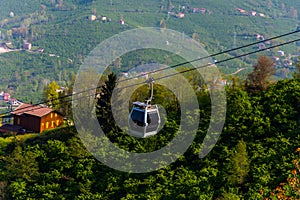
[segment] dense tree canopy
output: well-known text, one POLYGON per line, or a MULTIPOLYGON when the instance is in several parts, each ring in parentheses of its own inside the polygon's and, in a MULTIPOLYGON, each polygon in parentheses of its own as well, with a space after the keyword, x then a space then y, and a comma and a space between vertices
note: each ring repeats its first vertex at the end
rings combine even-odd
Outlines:
MULTIPOLYGON (((198 155, 211 120, 211 104, 209 91, 200 76, 192 71, 182 74, 191 84, 196 93, 200 109, 194 112, 201 115, 196 138, 187 151, 177 161, 154 172, 139 174, 121 172, 105 166, 89 153, 78 136, 75 127, 71 126, 44 132, 40 135, 34 134, 9 137, 0 137, 0 199, 119 199, 123 200, 136 199, 243 199, 299 199, 300 84, 298 64, 293 79, 289 79, 273 82, 268 78, 274 73, 273 62, 268 56, 260 56, 253 68, 253 72, 248 75, 245 87, 238 85, 237 79, 233 78, 233 86, 226 86, 227 102, 226 122, 222 134, 213 150, 204 158, 200 159, 198 155)), ((12 51, 1 54, 0 65, 0 87, 24 102, 39 102, 46 100, 49 106, 71 118, 70 101, 62 101, 62 95, 73 95, 71 87, 63 93, 56 93, 60 86, 70 86, 69 81, 74 81, 74 74, 84 62, 84 58, 100 43, 106 39, 123 31, 141 27, 158 27, 178 30, 183 38, 187 35, 198 41, 209 52, 216 53, 226 51, 238 42, 241 46, 259 41, 253 34, 262 32, 266 38, 289 30, 299 22, 295 0, 287 0, 283 2, 276 0, 243 2, 239 0, 225 1, 209 1, 204 5, 203 1, 174 1, 169 0, 145 1, 129 1, 117 0, 105 1, 83 0, 22 0, 1 1, 1 9, 0 16, 1 45, 7 45, 12 51), (248 9, 258 6, 261 13, 269 13, 265 17, 255 16, 248 17, 231 6, 234 5, 248 9), (33 47, 31 51, 22 49, 24 40, 32 43, 33 47), (97 20, 92 21, 87 17, 92 14, 97 15, 97 20), (179 11, 185 14, 184 18, 175 18, 179 11), (118 23, 121 17, 127 23, 123 26, 118 23), (102 16, 107 16, 109 20, 100 20, 102 16), (255 20, 255 30, 251 28, 255 20), (13 12, 8 13, 13 8, 13 12)), ((180 128, 180 104, 173 93, 160 85, 154 85, 154 102, 163 106, 167 115, 160 133, 150 138, 140 139, 127 135, 117 127, 111 114, 111 104, 110 100, 117 78, 110 74, 106 80, 101 80, 96 109, 97 117, 106 134, 116 146, 127 151, 138 153, 152 152, 166 146, 174 137, 180 128)), ((146 63, 162 63, 170 66, 187 61, 175 54, 154 49, 147 49, 131 52, 118 58, 111 64, 118 72, 126 72, 136 66, 146 63)), ((256 55, 251 55, 218 64, 225 74, 247 76, 247 69, 256 59, 256 55)), ((289 64, 298 51, 299 42, 294 42, 289 46, 282 47, 287 53, 275 64, 282 69, 277 70, 276 77, 286 78, 294 68, 289 64)), ((213 59, 221 61, 251 51, 246 49, 220 55, 213 59)), ((142 85, 132 96, 132 100, 142 100, 148 95, 146 87, 142 85)), ((77 99, 78 104, 90 105, 93 97, 77 99)), ((266 52, 270 56, 278 55, 277 48, 266 52)), ((95 72, 87 71, 82 81, 88 80, 90 74, 95 72)), ((187 66, 175 67, 178 71, 188 69, 187 66)), ((193 114, 189 112, 188 120, 193 121, 193 114)), ((164 45, 173 45, 171 41, 166 41, 164 45)), ((273 42, 264 44, 268 48, 273 42)), ((83 114, 91 111, 82 109, 83 114)), ((185 50, 178 48, 178 52, 185 50)))
MULTIPOLYGON (((277 82, 258 95, 252 96, 242 89, 238 88, 227 88, 227 95, 228 106, 226 123, 222 135, 213 150, 204 159, 199 159, 198 154, 201 147, 201 143, 207 131, 210 116, 209 109, 200 110, 202 117, 197 136, 188 151, 174 163, 154 172, 142 174, 135 174, 120 172, 103 165, 86 150, 73 127, 63 128, 45 132, 40 136, 33 137, 26 140, 19 136, 14 140, 8 141, 1 137, 1 161, 0 188, 3 198, 10 199, 110 199, 248 199, 281 198, 285 197, 299 198, 299 145, 300 137, 299 133, 300 115, 300 79, 292 79, 277 82)), ((171 139, 170 135, 178 128, 178 121, 169 119, 166 123, 162 134, 143 140, 119 133, 113 142, 121 148, 135 152, 145 152, 161 148, 171 139)), ((207 93, 199 93, 199 100, 203 100, 201 106, 210 104, 205 104, 207 93)), ((105 89, 109 87, 108 83, 114 80, 114 76, 109 76, 105 89)), ((110 105, 107 100, 105 105, 110 105)), ((109 90, 103 93, 109 94, 109 90)))

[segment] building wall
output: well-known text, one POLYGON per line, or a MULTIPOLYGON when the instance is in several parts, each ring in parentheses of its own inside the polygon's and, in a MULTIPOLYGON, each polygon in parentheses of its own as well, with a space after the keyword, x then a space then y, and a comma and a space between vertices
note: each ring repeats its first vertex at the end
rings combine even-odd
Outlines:
POLYGON ((22 126, 24 129, 39 133, 40 131, 40 118, 35 116, 27 115, 23 115, 19 116, 14 116, 14 125, 22 126))
POLYGON ((59 114, 55 112, 52 112, 47 115, 42 117, 40 125, 40 132, 44 132, 42 131, 58 127, 62 125, 63 121, 63 116, 62 116, 59 114))

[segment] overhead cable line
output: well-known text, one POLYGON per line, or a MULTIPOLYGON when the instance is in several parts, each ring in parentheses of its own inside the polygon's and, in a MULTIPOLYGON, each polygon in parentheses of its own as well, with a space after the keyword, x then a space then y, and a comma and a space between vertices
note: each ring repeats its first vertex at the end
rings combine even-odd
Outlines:
MULTIPOLYGON (((180 63, 170 66, 160 69, 145 73, 144 73, 141 75, 134 76, 123 80, 120 80, 119 83, 131 80, 132 79, 142 77, 150 74, 169 69, 174 68, 187 64, 205 59, 219 55, 227 53, 255 45, 266 42, 272 40, 281 38, 287 36, 295 34, 300 32, 300 30, 298 30, 290 32, 280 35, 267 39, 245 45, 235 48, 231 49, 207 56, 199 58, 193 60, 180 63)), ((77 92, 74 94, 67 95, 67 97, 70 96, 76 95, 101 88, 101 86, 97 86, 99 87, 94 87, 89 89, 77 92)), ((214 64, 221 63, 226 61, 235 59, 236 58, 242 57, 245 55, 241 55, 239 56, 235 56, 229 59, 227 59, 224 61, 219 61, 214 63, 214 64)), ((258 51, 256 51, 252 52, 248 55, 256 53, 260 51, 264 51, 268 49, 271 49, 282 45, 276 45, 276 46, 262 49, 258 51)), ((207 64, 207 65, 201 67, 201 68, 209 66, 211 64, 207 64)), ((285 45, 285 43, 281 43, 284 45, 285 45)))
MULTIPOLYGON (((212 64, 217 64, 225 62, 242 57, 253 54, 271 49, 282 46, 299 41, 300 41, 300 37, 299 39, 297 39, 289 41, 276 45, 266 48, 257 50, 243 54, 230 58, 218 61, 212 64)), ((210 64, 206 64, 195 68, 188 69, 183 71, 179 71, 173 74, 168 75, 157 78, 154 80, 159 80, 167 78, 188 72, 201 68, 212 66, 211 62, 210 64)), ((88 97, 94 96, 101 93, 93 93, 95 94, 86 95, 82 96, 75 99, 69 100, 67 101, 77 101, 85 98, 88 97)), ((147 82, 142 82, 144 83, 139 83, 133 84, 119 88, 118 88, 119 90, 132 87, 134 86, 141 85, 145 84, 147 82)), ((79 93, 87 92, 91 90, 89 88, 88 90, 82 91, 79 93)), ((98 89, 102 87, 103 86, 101 86, 92 89, 98 89)), ((78 94, 77 92, 76 94, 78 94)))
POLYGON ((169 69, 178 67, 179 66, 192 63, 198 61, 213 57, 227 53, 238 50, 255 45, 267 42, 273 40, 283 37, 295 34, 296 33, 300 32, 300 30, 298 30, 290 32, 280 35, 270 38, 266 39, 256 42, 245 45, 227 50, 217 53, 213 54, 203 57, 199 58, 189 61, 184 62, 170 66, 160 69, 145 73, 141 75, 139 75, 132 77, 120 81, 118 82, 122 82, 127 81, 132 79, 141 77, 147 75, 162 71, 169 69))
MULTIPOLYGON (((229 58, 219 61, 213 62, 215 63, 210 63, 197 67, 181 71, 179 71, 176 73, 160 77, 155 79, 155 80, 159 80, 170 77, 175 76, 175 75, 184 73, 196 70, 197 69, 208 67, 213 65, 214 64, 218 64, 232 60, 246 56, 257 53, 271 49, 282 46, 299 41, 300 41, 300 37, 299 39, 297 39, 282 43, 277 45, 271 46, 267 48, 260 49, 250 52, 239 55, 229 58)), ((137 83, 131 85, 125 86, 118 89, 123 89, 135 86, 145 84, 143 83, 137 83)))
MULTIPOLYGON (((287 33, 267 39, 258 42, 252 43, 235 48, 206 56, 189 61, 184 62, 177 64, 164 68, 157 70, 152 71, 144 74, 128 78, 129 79, 120 80, 119 82, 129 81, 129 80, 147 75, 161 71, 173 68, 187 64, 205 59, 233 51, 235 51, 241 49, 258 44, 272 40, 280 38, 300 32, 300 30, 298 30, 291 32, 287 33)), ((300 41, 300 39, 296 39, 291 41, 285 42, 280 44, 257 50, 243 54, 219 61, 214 62, 213 64, 218 64, 232 60, 249 55, 264 51, 278 47, 282 46, 299 41, 300 41)), ((62 100, 62 99, 77 95, 90 91, 98 89, 99 89, 103 86, 97 86, 99 87, 90 88, 86 90, 80 91, 73 94, 69 94, 53 99, 41 102, 27 106, 21 109, 18 109, 18 111, 32 107, 36 106, 40 106, 42 104, 46 104, 53 101, 62 100)), ((180 74, 195 70, 201 68, 207 67, 213 65, 210 63, 197 67, 182 71, 169 75, 164 76, 157 79, 155 80, 159 80, 170 77, 180 74)), ((137 83, 131 85, 120 88, 118 89, 123 89, 135 86, 145 84, 143 83, 137 83)), ((84 96, 78 99, 74 99, 65 101, 63 102, 75 101, 85 97, 94 96, 96 95, 94 94, 90 95, 84 96)), ((10 112, 6 112, 0 114, 1 117, 5 117, 6 114, 10 114, 10 112)))

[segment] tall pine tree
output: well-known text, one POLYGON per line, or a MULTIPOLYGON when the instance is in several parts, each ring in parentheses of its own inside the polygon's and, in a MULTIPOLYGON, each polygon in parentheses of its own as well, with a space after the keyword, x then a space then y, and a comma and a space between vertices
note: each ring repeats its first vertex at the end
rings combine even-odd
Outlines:
MULTIPOLYGON (((109 136, 113 136, 118 131, 117 126, 113 117, 112 110, 111 100, 113 91, 116 85, 116 81, 117 79, 116 74, 112 73, 108 75, 108 78, 100 88, 99 94, 97 98, 96 110, 96 114, 101 127, 106 135, 109 136)), ((112 139, 111 137, 109 138, 112 139)))

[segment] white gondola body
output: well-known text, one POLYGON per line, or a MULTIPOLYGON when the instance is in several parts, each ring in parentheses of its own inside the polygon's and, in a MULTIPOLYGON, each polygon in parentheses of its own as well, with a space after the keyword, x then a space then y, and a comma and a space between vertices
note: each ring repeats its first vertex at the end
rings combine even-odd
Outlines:
POLYGON ((157 105, 150 105, 145 103, 139 102, 133 102, 133 107, 130 113, 128 122, 129 126, 130 134, 136 137, 143 138, 149 137, 154 135, 157 134, 160 123, 160 118, 159 111, 157 105))

